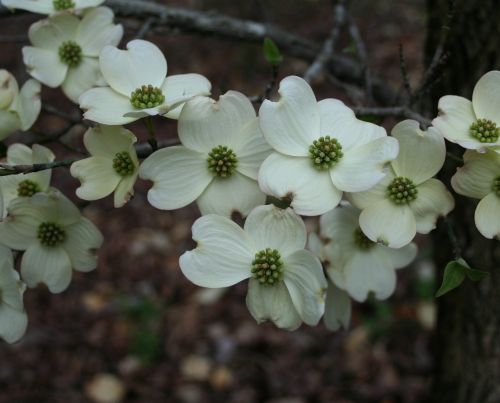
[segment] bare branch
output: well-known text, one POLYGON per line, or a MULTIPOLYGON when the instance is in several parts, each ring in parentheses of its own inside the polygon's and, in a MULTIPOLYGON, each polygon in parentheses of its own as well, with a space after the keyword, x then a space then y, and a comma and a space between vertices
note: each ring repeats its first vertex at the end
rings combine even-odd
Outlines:
POLYGON ((361 34, 357 25, 355 21, 348 15, 347 20, 349 24, 349 33, 356 46, 356 51, 360 61, 364 70, 364 74, 366 94, 369 102, 373 99, 372 86, 372 82, 370 70, 368 64, 368 57, 365 44, 362 38, 361 34))
POLYGON ((410 82, 408 74, 406 67, 406 61, 405 59, 403 46, 401 43, 399 46, 399 54, 400 68, 403 80, 404 88, 408 96, 408 100, 412 98, 412 91, 410 82))

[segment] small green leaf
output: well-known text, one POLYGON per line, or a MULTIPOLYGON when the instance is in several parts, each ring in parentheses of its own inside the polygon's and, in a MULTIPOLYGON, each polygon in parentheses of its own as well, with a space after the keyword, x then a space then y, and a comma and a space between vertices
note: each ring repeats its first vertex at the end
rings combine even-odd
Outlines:
POLYGON ((281 63, 283 59, 283 57, 280 52, 279 48, 277 46, 270 38, 266 37, 264 40, 263 45, 263 53, 265 58, 269 63, 273 65, 277 65, 281 63))
POLYGON ((456 261, 452 261, 447 264, 445 268, 443 277, 443 281, 440 288, 436 293, 436 297, 439 297, 443 295, 457 287, 464 281, 466 268, 456 261))
POLYGON ((486 271, 476 270, 477 269, 472 269, 464 259, 460 258, 456 260, 456 262, 464 267, 466 276, 471 280, 476 282, 481 280, 488 276, 489 276, 490 273, 486 271))

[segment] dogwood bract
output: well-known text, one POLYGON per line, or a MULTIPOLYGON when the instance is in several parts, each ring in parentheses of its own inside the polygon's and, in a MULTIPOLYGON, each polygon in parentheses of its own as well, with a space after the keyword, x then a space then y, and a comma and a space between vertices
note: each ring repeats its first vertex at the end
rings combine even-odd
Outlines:
POLYGON ((261 133, 254 109, 247 97, 237 91, 230 91, 220 97, 218 102, 207 97, 197 97, 186 103, 179 118, 178 131, 182 146, 175 146, 156 151, 143 162, 140 169, 141 178, 153 181, 153 186, 148 193, 148 201, 155 207, 161 209, 176 209, 187 205, 196 200, 202 214, 214 213, 229 216, 236 210, 246 216, 254 207, 265 203, 265 194, 260 190, 256 180, 259 167, 271 150, 261 133))
POLYGON ((500 111, 498 107, 500 100, 500 71, 490 71, 481 77, 475 85, 471 101, 459 96, 449 95, 441 97, 438 104, 439 115, 432 121, 432 125, 438 129, 447 140, 468 149, 483 150, 487 148, 500 146, 500 111))
POLYGON ((19 92, 18 84, 13 75, 6 70, 0 69, 0 140, 2 140, 11 134, 18 130, 29 130, 38 117, 41 109, 40 93, 41 87, 38 81, 31 79, 26 82, 19 92))
POLYGON ((446 216, 454 207, 454 199, 441 181, 431 178, 442 168, 446 155, 444 140, 440 133, 431 126, 426 132, 420 129, 418 122, 411 120, 406 120, 397 124, 392 131, 392 136, 398 139, 400 149, 398 157, 391 164, 391 169, 383 180, 373 188, 365 192, 353 193, 348 195, 349 200, 357 207, 363 210, 359 219, 360 226, 364 234, 372 241, 382 243, 392 248, 399 248, 409 243, 414 237, 416 233, 426 234, 435 228, 436 222, 439 216, 446 216))
POLYGON ((14 263, 11 251, 4 246, 0 245, 0 337, 9 343, 13 343, 19 340, 24 334, 27 328, 28 320, 24 307, 23 300, 23 295, 26 288, 25 284, 20 281, 18 272, 14 270, 14 263))
POLYGON ((18 198, 12 201, 7 209, 9 214, 0 224, 0 243, 5 245, 12 249, 24 251, 21 263, 21 275, 24 282, 30 287, 34 287, 39 283, 45 283, 52 293, 60 293, 68 287, 72 276, 72 266, 75 270, 86 272, 95 269, 97 264, 95 250, 100 247, 103 241, 102 235, 94 225, 87 219, 81 216, 77 207, 58 191, 53 190, 48 193, 38 193, 30 198, 18 198))
POLYGON ((84 117, 98 123, 110 125, 122 125, 150 115, 165 115, 170 118, 178 118, 183 103, 196 95, 210 95, 211 84, 204 76, 197 74, 186 74, 167 76, 167 62, 162 52, 157 46, 150 42, 142 40, 132 40, 127 45, 127 50, 120 50, 113 46, 107 46, 102 50, 99 60, 101 70, 108 87, 93 88, 81 95, 79 102, 82 109, 86 110, 84 117))
POLYGON ((351 300, 347 292, 339 288, 329 279, 327 279, 328 287, 327 287, 325 308, 324 319, 324 323, 327 328, 332 331, 336 331, 341 328, 348 329, 350 323, 352 307, 351 300))
POLYGON ((71 101, 77 103, 80 95, 85 91, 97 85, 102 79, 99 66, 98 57, 102 48, 107 45, 117 45, 123 36, 123 27, 113 23, 114 15, 110 8, 100 7, 87 11, 81 20, 77 16, 67 13, 59 14, 33 24, 27 32, 32 46, 22 47, 23 59, 28 71, 32 76, 46 85, 53 88, 61 86, 64 93, 71 101))
MULTIPOLYGON (((39 192, 45 192, 49 189, 52 171, 50 169, 26 174, 0 176, 0 186, 2 190, 3 203, 4 209, 1 217, 6 215, 6 210, 11 201, 18 197, 30 197, 39 192)), ((34 144, 31 148, 23 144, 16 143, 9 146, 7 152, 7 164, 12 165, 29 165, 41 163, 49 163, 53 161, 55 157, 51 150, 41 145, 34 144)))
POLYGON ((40 14, 54 14, 66 11, 77 11, 83 9, 97 6, 103 3, 105 0, 2 0, 2 4, 6 7, 13 9, 21 9, 40 14))
POLYGON ((405 267, 415 258, 417 251, 416 245, 411 243, 399 249, 392 249, 374 242, 369 239, 364 235, 359 226, 359 219, 360 211, 351 206, 343 206, 328 212, 320 217, 320 237, 311 233, 309 245, 313 244, 313 248, 320 251, 319 255, 324 262, 327 274, 336 286, 345 291, 355 300, 361 302, 365 301, 368 296, 369 292, 373 292, 376 298, 381 300, 389 297, 394 292, 396 285, 396 276, 395 269, 405 267))
POLYGON ((464 163, 463 167, 458 168, 456 174, 452 177, 451 182, 453 189, 459 194, 480 200, 476 208, 474 217, 476 226, 480 233, 487 238, 500 238, 500 155, 491 151, 484 153, 469 150, 464 153, 464 163))
POLYGON ((128 201, 133 194, 133 187, 138 176, 139 162, 134 146, 136 139, 133 133, 119 126, 99 126, 87 130, 84 136, 84 144, 91 157, 74 162, 71 166, 71 175, 80 180, 81 186, 75 191, 78 197, 85 200, 97 200, 105 197, 114 192, 114 207, 121 207, 128 201))
POLYGON ((280 100, 276 102, 265 100, 259 111, 260 126, 267 141, 276 150, 264 162, 259 172, 259 184, 264 192, 279 198, 291 199, 291 205, 298 214, 305 215, 320 215, 338 205, 343 191, 356 192, 370 189, 385 176, 384 166, 398 154, 398 145, 396 140, 387 136, 384 128, 356 119, 354 112, 337 99, 327 99, 317 102, 314 93, 307 82, 297 76, 289 76, 281 81, 279 89, 280 100))
POLYGON ((302 321, 309 325, 316 325, 324 312, 324 294, 327 285, 320 262, 312 253, 304 249, 306 242, 306 230, 302 219, 294 213, 292 209, 281 210, 271 205, 257 207, 249 214, 243 229, 227 218, 212 214, 199 218, 192 227, 193 239, 198 243, 197 248, 182 255, 179 262, 183 274, 191 281, 200 286, 215 288, 227 287, 249 278, 249 286, 246 300, 249 311, 258 323, 269 320, 279 327, 291 330, 298 328, 302 321))

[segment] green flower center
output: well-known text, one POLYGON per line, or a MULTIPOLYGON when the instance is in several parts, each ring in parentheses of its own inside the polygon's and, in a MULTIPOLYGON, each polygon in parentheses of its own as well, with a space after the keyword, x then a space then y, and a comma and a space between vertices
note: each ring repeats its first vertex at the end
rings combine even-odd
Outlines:
POLYGON ((354 241, 357 247, 363 250, 367 250, 372 248, 375 244, 376 243, 371 240, 362 232, 361 228, 358 227, 354 232, 354 241))
POLYGON ((82 51, 80 46, 76 42, 72 41, 66 41, 61 44, 58 51, 61 62, 71 67, 75 67, 79 65, 81 61, 82 57, 82 51))
POLYGON ((387 186, 387 194, 391 201, 398 205, 408 203, 416 199, 417 197, 418 191, 414 183, 410 179, 403 177, 397 177, 387 186))
POLYGON ((144 85, 138 88, 131 94, 130 101, 133 106, 138 109, 152 108, 162 104, 165 99, 165 97, 160 89, 151 85, 144 85))
POLYGON ((254 278, 258 280, 260 284, 271 285, 275 285, 282 281, 283 277, 283 262, 279 253, 276 249, 267 248, 255 254, 255 258, 252 263, 252 267, 251 271, 254 278))
POLYGON ((319 170, 328 170, 335 164, 343 157, 342 147, 340 143, 336 139, 329 136, 325 136, 313 141, 313 144, 309 148, 309 154, 315 168, 319 170))
POLYGON ((133 174, 135 170, 135 166, 131 158, 129 153, 127 151, 123 151, 116 154, 113 160, 113 168, 119 175, 123 177, 128 176, 133 174))
POLYGON ((492 191, 498 196, 496 197, 500 197, 500 176, 496 178, 495 178, 492 185, 492 191))
POLYGON ((41 190, 40 186, 36 182, 29 180, 24 180, 18 184, 17 193, 19 197, 30 197, 39 192, 41 192, 41 190))
POLYGON ((482 143, 493 143, 497 141, 500 135, 500 131, 495 122, 487 119, 479 119, 470 126, 470 132, 471 136, 475 138, 482 143))
POLYGON ((62 243, 66 238, 66 233, 61 227, 61 226, 53 222, 44 222, 39 225, 37 237, 42 245, 50 247, 54 247, 62 243))
POLYGON ((237 166, 238 161, 235 153, 231 149, 226 146, 219 145, 211 150, 208 155, 207 162, 209 171, 215 176, 223 178, 227 178, 231 176, 234 172, 237 166))
POLYGON ((60 11, 68 9, 73 8, 75 7, 75 3, 71 0, 53 0, 53 4, 54 8, 56 11, 60 11))

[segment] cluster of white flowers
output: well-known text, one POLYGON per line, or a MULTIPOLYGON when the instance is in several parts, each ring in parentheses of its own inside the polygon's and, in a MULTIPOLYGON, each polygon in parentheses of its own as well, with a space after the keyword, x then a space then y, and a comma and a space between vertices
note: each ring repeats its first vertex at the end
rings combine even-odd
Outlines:
MULTIPOLYGON (((279 85, 279 100, 264 100, 258 114, 249 99, 239 92, 229 91, 215 100, 210 98, 211 84, 203 75, 193 73, 167 76, 167 62, 159 47, 145 40, 132 40, 123 51, 117 47, 123 35, 123 26, 114 23, 113 12, 98 0, 2 0, 6 6, 50 15, 29 28, 30 46, 23 48, 23 58, 30 75, 49 87, 61 87, 64 94, 83 109, 85 118, 98 124, 88 129, 82 140, 90 156, 72 163, 71 174, 82 183, 75 192, 79 198, 92 201, 114 194, 114 207, 122 207, 133 195, 137 177, 154 182, 148 193, 148 203, 161 210, 178 209, 196 201, 202 215, 191 228, 197 247, 181 255, 180 267, 185 276, 197 285, 214 288, 227 287, 249 278, 246 304, 256 322, 271 321, 278 327, 292 330, 304 323, 315 326, 323 316, 327 327, 333 330, 350 325, 351 299, 364 302, 371 292, 378 299, 388 298, 396 288, 396 269, 410 265, 418 252, 413 240, 416 233, 427 234, 436 227, 437 219, 454 209, 454 199, 444 184, 435 178, 446 160, 445 138, 466 148, 465 164, 451 180, 455 192, 481 200, 476 211, 476 223, 484 237, 500 236, 500 84, 500 72, 489 72, 477 83, 472 102, 458 96, 444 96, 439 103, 440 114, 425 131, 416 121, 406 120, 397 124, 389 136, 383 127, 357 119, 353 111, 336 98, 318 101, 310 85, 297 75, 284 78, 279 85), (135 148, 136 136, 122 125, 157 115, 178 120, 179 145, 155 150, 141 163, 135 148), (302 216, 320 216, 320 232, 309 234, 309 250, 305 249, 308 234, 302 216), (246 218, 243 229, 231 219, 236 211, 246 218)), ((51 170, 0 177, 1 208, 0 237, 0 336, 10 343, 21 338, 28 322, 22 301, 24 289, 44 282, 52 293, 63 292, 71 282, 72 270, 89 271, 97 266, 95 251, 104 243, 101 234, 62 193, 50 187, 51 170), (15 272, 11 249, 23 254, 20 263, 20 276, 15 272)), ((19 92, 16 81, 8 72, 0 70, 0 138, 20 129, 27 130, 38 116, 40 83, 30 79, 19 92)), ((47 164, 55 159, 51 151, 43 146, 14 144, 8 148, 7 165, 47 164)))

